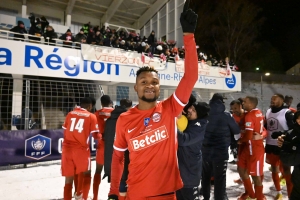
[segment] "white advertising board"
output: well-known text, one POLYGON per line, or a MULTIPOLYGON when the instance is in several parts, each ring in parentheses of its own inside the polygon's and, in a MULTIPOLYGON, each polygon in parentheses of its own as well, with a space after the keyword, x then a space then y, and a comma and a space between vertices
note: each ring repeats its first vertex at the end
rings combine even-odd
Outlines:
MULTIPOLYGON (((80 79, 84 80, 107 81, 115 83, 135 83, 136 72, 140 66, 144 66, 140 62, 142 55, 137 53, 123 52, 118 49, 98 47, 97 54, 91 52, 94 48, 92 45, 86 52, 84 46, 82 51, 74 49, 31 43, 0 39, 0 73, 53 77, 80 79), (136 60, 132 63, 131 62, 124 63, 124 59, 130 60, 136 60), (116 58, 116 56, 122 57, 123 60, 116 58), (105 52, 106 56, 98 53, 105 52)), ((227 91, 241 91, 241 72, 231 72, 227 73, 225 69, 217 67, 212 67, 200 62, 198 68, 198 73, 199 77, 197 82, 195 88, 222 90, 227 91)), ((164 62, 159 60, 152 60, 146 57, 146 63, 153 65, 159 70, 160 84, 164 86, 177 86, 184 73, 184 61, 180 60, 175 63, 164 62)))

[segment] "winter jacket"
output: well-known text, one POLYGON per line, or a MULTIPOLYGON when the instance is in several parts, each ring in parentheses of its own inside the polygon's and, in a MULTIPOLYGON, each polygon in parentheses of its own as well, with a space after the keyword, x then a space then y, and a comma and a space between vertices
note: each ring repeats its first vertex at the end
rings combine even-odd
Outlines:
POLYGON ((210 104, 210 110, 208 119, 209 123, 207 125, 202 148, 203 160, 210 162, 216 162, 221 161, 228 160, 229 157, 228 152, 228 148, 231 143, 231 135, 237 135, 240 133, 240 129, 238 125, 233 118, 229 112, 225 111, 225 107, 224 103, 220 100, 213 100, 215 101, 210 101, 209 106, 210 104))
MULTIPOLYGON (((295 123, 293 128, 294 129, 287 132, 289 133, 285 135, 283 146, 281 147, 281 151, 289 152, 300 151, 300 125, 299 125, 296 123, 295 123)), ((292 173, 292 177, 293 189, 291 195, 290 200, 299 200, 300 198, 300 165, 296 165, 298 166, 294 166, 294 169, 292 173)))
POLYGON ((206 118, 204 119, 200 119, 192 120, 188 121, 188 125, 185 131, 182 132, 178 131, 178 149, 177 153, 180 173, 185 188, 191 188, 199 186, 202 172, 202 154, 201 150, 206 128, 208 122, 206 118))
POLYGON ((18 23, 18 26, 16 26, 9 30, 12 32, 14 32, 18 34, 14 34, 14 38, 19 38, 24 39, 24 35, 22 34, 27 34, 27 32, 25 28, 21 28, 19 25, 18 23))
MULTIPOLYGON (((120 106, 117 106, 111 113, 111 117, 106 120, 105 127, 104 131, 103 138, 105 142, 104 157, 104 177, 102 178, 108 177, 108 182, 110 182, 111 168, 112 157, 113 151, 113 145, 115 137, 116 126, 117 120, 122 113, 127 111, 126 109, 120 106)), ((124 166, 126 162, 127 164, 125 165, 128 165, 129 161, 128 160, 126 160, 130 158, 125 158, 124 166)))
POLYGON ((54 29, 51 31, 46 30, 44 34, 45 41, 48 42, 47 37, 49 38, 49 43, 56 43, 56 41, 54 40, 52 40, 58 38, 57 34, 56 34, 54 29))

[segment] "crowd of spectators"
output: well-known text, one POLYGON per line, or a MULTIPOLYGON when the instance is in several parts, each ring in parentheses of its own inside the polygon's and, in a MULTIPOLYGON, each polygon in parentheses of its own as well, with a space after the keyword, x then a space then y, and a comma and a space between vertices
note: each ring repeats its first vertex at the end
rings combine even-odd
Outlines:
MULTIPOLYGON (((169 62, 173 62, 185 56, 185 51, 184 47, 177 47, 175 40, 162 41, 158 40, 154 30, 152 30, 149 36, 140 37, 140 34, 133 31, 128 32, 124 30, 117 31, 108 27, 92 26, 90 23, 84 24, 78 33, 74 33, 69 29, 59 37, 53 28, 44 16, 37 18, 32 12, 29 17, 31 25, 29 31, 26 30, 22 21, 18 21, 18 25, 12 28, 10 31, 15 32, 14 37, 15 40, 24 40, 24 34, 34 35, 34 37, 27 37, 32 41, 39 41, 40 37, 44 37, 45 41, 50 45, 56 45, 56 39, 61 39, 64 47, 72 47, 74 42, 79 49, 81 44, 88 44, 119 48, 129 51, 136 51, 139 53, 143 53, 151 57, 155 56, 169 62)), ((207 54, 200 52, 198 47, 198 60, 206 63, 211 66, 217 66, 226 68, 229 65, 233 70, 237 70, 237 67, 227 58, 219 60, 211 55, 207 56, 207 54)))

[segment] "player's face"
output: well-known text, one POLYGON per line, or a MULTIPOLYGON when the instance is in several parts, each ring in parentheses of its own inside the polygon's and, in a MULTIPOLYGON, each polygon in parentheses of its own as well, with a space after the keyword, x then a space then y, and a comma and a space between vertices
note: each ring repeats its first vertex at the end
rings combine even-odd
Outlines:
POLYGON ((251 102, 248 98, 245 98, 243 104, 244 109, 247 111, 251 111, 253 106, 251 102))
POLYGON ((293 99, 286 99, 285 102, 288 106, 289 107, 290 107, 293 101, 293 99))
POLYGON ((281 107, 283 104, 283 100, 279 97, 275 95, 273 97, 272 95, 270 106, 273 107, 281 107))
POLYGON ((296 124, 297 122, 299 126, 300 124, 300 116, 296 119, 296 124))
POLYGON ((188 108, 187 112, 187 116, 186 116, 188 120, 193 120, 197 119, 197 113, 194 106, 192 104, 192 106, 188 108))
POLYGON ((154 102, 158 99, 160 91, 160 87, 159 80, 157 73, 153 72, 143 72, 137 77, 136 82, 134 88, 137 93, 138 97, 143 101, 148 102, 154 102))
POLYGON ((236 102, 235 104, 231 105, 230 108, 231 110, 234 114, 239 116, 241 114, 242 106, 237 104, 236 102))

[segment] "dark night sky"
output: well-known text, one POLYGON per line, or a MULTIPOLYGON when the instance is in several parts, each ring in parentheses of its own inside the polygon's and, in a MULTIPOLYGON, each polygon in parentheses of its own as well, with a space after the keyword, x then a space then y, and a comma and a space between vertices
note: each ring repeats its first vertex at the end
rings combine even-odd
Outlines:
POLYGON ((262 28, 261 35, 261 40, 269 41, 280 52, 281 58, 283 62, 285 70, 289 69, 291 67, 300 62, 300 16, 299 18, 300 10, 300 0, 285 0, 287 1, 279 0, 251 0, 256 4, 262 8, 263 10, 261 14, 266 18, 266 20, 262 28))

